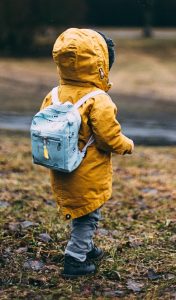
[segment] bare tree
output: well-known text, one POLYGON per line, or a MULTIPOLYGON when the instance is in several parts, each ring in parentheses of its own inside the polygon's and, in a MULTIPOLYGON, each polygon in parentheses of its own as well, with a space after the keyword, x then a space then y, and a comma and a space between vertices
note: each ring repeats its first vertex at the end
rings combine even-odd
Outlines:
POLYGON ((143 27, 143 35, 145 38, 149 38, 152 37, 153 33, 152 30, 153 16, 153 12, 154 2, 156 0, 138 0, 138 2, 142 5, 143 9, 144 26, 143 27))

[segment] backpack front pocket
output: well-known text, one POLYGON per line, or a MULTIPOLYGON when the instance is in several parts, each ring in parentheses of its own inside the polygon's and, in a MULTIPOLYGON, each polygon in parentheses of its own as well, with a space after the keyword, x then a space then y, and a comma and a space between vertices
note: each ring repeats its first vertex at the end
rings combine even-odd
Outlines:
POLYGON ((43 165, 49 168, 56 169, 64 169, 65 163, 64 146, 64 142, 63 137, 53 138, 49 137, 45 137, 34 134, 33 133, 32 142, 32 149, 33 159, 35 163, 38 163, 43 165))

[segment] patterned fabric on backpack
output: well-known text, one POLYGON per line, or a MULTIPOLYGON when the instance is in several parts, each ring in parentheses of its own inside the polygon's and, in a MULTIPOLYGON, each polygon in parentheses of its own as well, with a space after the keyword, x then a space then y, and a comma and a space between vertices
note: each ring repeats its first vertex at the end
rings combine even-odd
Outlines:
POLYGON ((85 155, 88 146, 93 143, 94 139, 92 135, 89 140, 81 152, 79 149, 78 146, 78 135, 81 123, 81 117, 78 108, 89 99, 99 94, 106 93, 102 90, 97 90, 90 93, 81 98, 75 105, 70 102, 61 103, 58 98, 58 86, 52 90, 52 105, 48 106, 37 113, 33 118, 31 126, 31 136, 32 150, 33 162, 51 169, 64 172, 71 172, 77 168, 80 164, 85 155))

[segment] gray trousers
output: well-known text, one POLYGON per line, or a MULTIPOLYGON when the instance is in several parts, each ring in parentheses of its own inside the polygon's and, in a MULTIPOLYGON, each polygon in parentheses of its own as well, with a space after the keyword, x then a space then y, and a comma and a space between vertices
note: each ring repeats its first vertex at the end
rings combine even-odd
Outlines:
POLYGON ((93 241, 93 237, 94 233, 98 226, 98 222, 101 216, 100 211, 100 209, 96 209, 96 210, 88 214, 78 218, 73 219, 71 223, 71 236, 65 250, 65 254, 69 255, 79 260, 80 261, 85 261, 87 253, 92 250, 93 246, 94 246, 93 241))

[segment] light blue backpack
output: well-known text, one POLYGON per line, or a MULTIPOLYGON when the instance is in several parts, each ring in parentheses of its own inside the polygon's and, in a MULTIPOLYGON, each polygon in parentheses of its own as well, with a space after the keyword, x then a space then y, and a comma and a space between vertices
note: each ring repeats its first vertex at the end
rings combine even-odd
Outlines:
POLYGON ((79 131, 81 123, 81 117, 78 108, 82 105, 89 99, 99 94, 105 94, 104 91, 99 89, 88 94, 87 94, 82 98, 74 105, 70 102, 61 103, 58 98, 58 86, 52 90, 52 105, 49 106, 38 112, 33 118, 31 126, 31 134, 32 150, 33 162, 51 169, 64 172, 71 172, 77 168, 80 164, 84 157, 86 153, 87 147, 92 144, 94 140, 93 136, 90 137, 87 143, 81 151, 79 150, 78 145, 78 141, 79 131))

